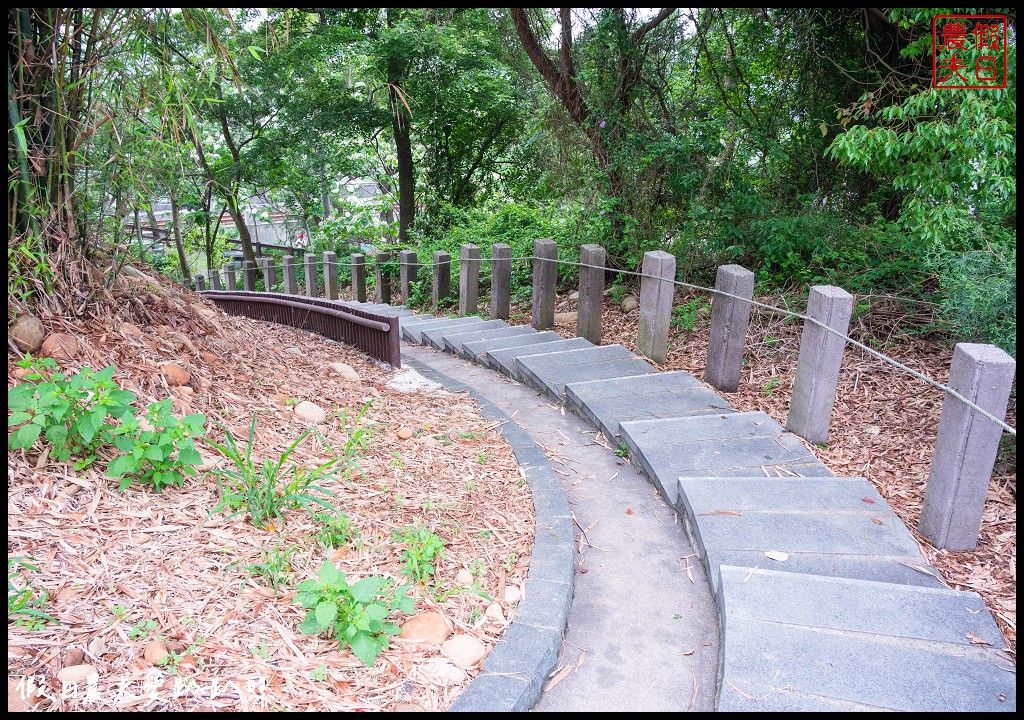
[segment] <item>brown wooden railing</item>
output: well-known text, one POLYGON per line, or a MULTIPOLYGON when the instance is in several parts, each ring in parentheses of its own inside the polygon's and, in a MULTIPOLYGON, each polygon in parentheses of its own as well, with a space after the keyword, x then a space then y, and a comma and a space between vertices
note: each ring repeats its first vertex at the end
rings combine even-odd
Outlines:
POLYGON ((398 317, 379 314, 327 300, 279 293, 218 291, 210 290, 200 294, 213 301, 227 313, 287 325, 312 332, 354 346, 373 357, 396 368, 401 367, 399 323, 398 317))

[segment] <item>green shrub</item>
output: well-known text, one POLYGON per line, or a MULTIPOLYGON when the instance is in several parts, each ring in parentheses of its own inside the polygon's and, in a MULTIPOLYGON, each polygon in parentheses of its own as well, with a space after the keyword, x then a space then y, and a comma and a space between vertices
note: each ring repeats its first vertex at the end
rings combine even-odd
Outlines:
POLYGON ((397 635, 400 628, 387 620, 394 611, 411 614, 414 610, 413 600, 407 593, 407 587, 403 586, 392 592, 392 582, 380 576, 366 577, 350 585, 344 574, 328 559, 320 568, 317 579, 309 579, 299 584, 295 601, 308 611, 298 630, 313 636, 321 633, 333 634, 342 648, 349 646, 355 655, 368 666, 372 666, 377 656, 389 646, 389 636, 397 635))

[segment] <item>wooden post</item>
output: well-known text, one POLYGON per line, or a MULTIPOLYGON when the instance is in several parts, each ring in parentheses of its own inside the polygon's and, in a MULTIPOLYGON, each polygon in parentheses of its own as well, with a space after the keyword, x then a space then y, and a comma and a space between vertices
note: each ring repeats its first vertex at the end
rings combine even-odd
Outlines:
POLYGON ((511 246, 503 243, 492 244, 491 281, 490 310, 490 318, 508 320, 510 315, 511 264, 512 250, 511 246))
POLYGON ((418 261, 416 252, 413 250, 403 250, 399 252, 400 262, 400 291, 403 303, 408 306, 411 294, 411 286, 418 280, 418 261))
POLYGON ((330 300, 338 300, 339 296, 338 267, 336 253, 332 251, 324 251, 323 256, 324 279, 325 291, 325 297, 330 300))
POLYGON ((450 296, 451 267, 451 258, 448 252, 436 251, 433 254, 432 275, 432 302, 433 310, 436 311, 440 308, 441 303, 450 296))
MULTIPOLYGON (((715 294, 712 299, 712 311, 707 366, 704 381, 724 392, 737 392, 742 368, 743 352, 748 331, 751 303, 715 294)), ((738 265, 725 265, 718 268, 715 289, 752 300, 754 285, 754 273, 738 265)))
POLYGON ((601 339, 603 299, 606 252, 601 246, 592 244, 580 245, 580 265, 589 265, 595 267, 581 267, 579 273, 579 298, 577 304, 578 317, 577 324, 577 336, 584 338, 596 345, 600 345, 601 339))
POLYGON ((350 261, 352 280, 352 289, 353 299, 357 302, 366 302, 366 278, 365 255, 361 253, 352 253, 350 261))
POLYGON ((557 272, 557 243, 551 239, 537 239, 534 245, 532 304, 532 326, 539 331, 554 326, 554 312, 557 272))
POLYGON ((227 291, 232 292, 237 291, 237 281, 235 269, 233 263, 230 263, 224 267, 227 291))
MULTIPOLYGON (((1002 432, 999 426, 948 393, 944 399, 933 458, 918 530, 938 548, 957 552, 974 550, 977 544, 986 500, 1002 432)), ((1004 351, 991 345, 961 343, 955 346, 948 385, 968 400, 998 418, 1004 418, 1015 374, 1015 360, 1004 351)))
POLYGON ((273 257, 269 256, 264 256, 261 261, 263 266, 263 274, 265 290, 267 292, 274 292, 274 288, 277 283, 276 276, 276 269, 274 265, 273 257))
POLYGON ((675 287, 673 282, 675 278, 676 260, 675 255, 662 251, 649 251, 644 254, 642 269, 643 277, 641 282, 640 315, 638 332, 637 351, 657 363, 664 363, 667 358, 667 345, 675 287))
POLYGON ((375 268, 376 289, 375 294, 377 303, 387 304, 391 304, 391 277, 386 266, 391 259, 391 253, 387 252, 379 252, 376 257, 375 268))
POLYGON ((832 286, 815 286, 810 289, 807 315, 839 333, 828 332, 815 322, 805 321, 800 343, 796 376, 786 429, 814 443, 826 443, 837 387, 839 374, 846 342, 840 335, 846 335, 852 313, 853 297, 843 289, 832 286))
POLYGON ((284 292, 287 294, 298 294, 297 273, 295 259, 294 255, 285 255, 282 259, 284 292))
POLYGON ((317 278, 317 259, 315 253, 306 253, 304 257, 304 268, 306 295, 309 297, 317 297, 319 293, 317 278))
POLYGON ((459 299, 459 315, 475 315, 478 311, 478 301, 480 266, 480 250, 478 246, 471 244, 462 244, 461 249, 459 275, 460 288, 459 299))

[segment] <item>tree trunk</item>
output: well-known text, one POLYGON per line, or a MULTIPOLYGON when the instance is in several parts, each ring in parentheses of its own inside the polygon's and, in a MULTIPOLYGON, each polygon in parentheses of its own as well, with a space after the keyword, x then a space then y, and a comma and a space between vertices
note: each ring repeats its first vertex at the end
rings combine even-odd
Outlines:
MULTIPOLYGON (((408 232, 415 220, 415 182, 410 130, 411 112, 408 107, 401 84, 405 74, 402 58, 392 57, 388 59, 388 90, 392 111, 392 125, 396 148, 399 182, 399 241, 404 244, 409 242, 408 232)), ((388 26, 393 26, 389 9, 388 26)))
POLYGON ((179 220, 179 207, 177 199, 173 191, 169 192, 172 216, 172 226, 177 253, 183 277, 183 283, 188 286, 191 282, 191 275, 185 250, 181 234, 179 220))

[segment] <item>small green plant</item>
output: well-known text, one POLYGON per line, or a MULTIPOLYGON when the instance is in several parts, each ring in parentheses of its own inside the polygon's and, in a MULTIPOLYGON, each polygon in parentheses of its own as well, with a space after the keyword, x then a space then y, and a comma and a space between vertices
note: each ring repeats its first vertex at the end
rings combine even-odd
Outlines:
POLYGON ((317 541, 329 550, 356 543, 361 536, 361 531, 343 512, 336 515, 328 513, 319 513, 314 517, 320 526, 316 535, 317 541))
POLYGON ((114 458, 108 465, 107 476, 121 479, 120 490, 126 489, 134 479, 153 485, 157 491, 168 485, 184 483, 184 474, 195 475, 194 465, 201 464, 202 460, 191 438, 203 432, 206 415, 194 414, 180 420, 171 415, 172 405, 170 399, 151 404, 146 410, 145 424, 133 415, 135 394, 119 389, 113 381, 114 365, 97 372, 85 367, 71 379, 57 371, 57 364, 50 358, 39 360, 28 357, 18 364, 33 371, 26 378, 29 382, 20 384, 9 390, 9 427, 20 426, 9 438, 9 449, 24 449, 32 446, 41 435, 50 446, 51 456, 62 463, 76 457, 75 470, 90 466, 97 458, 97 450, 111 444, 126 454, 114 458))
MULTIPOLYGON (((362 424, 362 420, 372 404, 372 400, 364 404, 352 420, 347 440, 339 452, 342 468, 346 474, 356 471, 362 474, 362 470, 358 463, 359 458, 368 446, 374 432, 373 428, 362 424)), ((349 427, 347 408, 341 410, 340 419, 342 427, 349 427)))
POLYGON ((614 453, 618 457, 625 458, 629 456, 629 450, 628 446, 625 442, 621 442, 617 448, 614 453))
POLYGON ((626 289, 625 285, 619 284, 613 284, 610 290, 609 294, 613 303, 620 305, 626 294, 626 289))
POLYGON ((494 458, 494 453, 489 451, 485 451, 478 454, 477 461, 478 464, 485 465, 489 462, 494 458))
POLYGON ((420 585, 426 585, 431 582, 436 572, 436 563, 444 558, 444 544, 441 538, 425 527, 408 527, 394 531, 394 538, 405 545, 405 549, 400 557, 404 564, 402 572, 414 582, 420 585))
POLYGON ((518 556, 514 553, 509 553, 506 557, 503 563, 503 567, 507 572, 511 572, 513 570, 518 559, 518 556))
POLYGON ((328 677, 328 669, 327 665, 323 664, 308 673, 308 677, 317 682, 325 682, 328 677))
POLYGON ((129 638, 133 640, 138 640, 147 637, 151 632, 157 628, 158 624, 156 620, 150 619, 143 619, 132 627, 128 634, 129 638))
POLYGON ((476 480, 470 480, 465 483, 465 489, 471 493, 477 486, 476 480))
POLYGON ((16 625, 31 630, 41 629, 48 623, 59 624, 57 620, 43 610, 50 596, 44 591, 38 591, 33 588, 25 576, 26 572, 38 572, 38 567, 30 563, 34 558, 21 556, 8 559, 8 620, 16 625))
POLYGON ((119 620, 124 618, 128 613, 127 608, 122 604, 117 604, 111 608, 111 613, 119 620))
POLYGON ((309 579, 299 584, 295 599, 308 613, 298 629, 308 635, 331 633, 343 648, 347 645, 360 660, 372 667, 377 656, 389 646, 389 636, 398 634, 399 628, 387 620, 394 611, 409 614, 414 611, 414 602, 407 592, 407 586, 402 586, 391 592, 392 581, 378 576, 365 577, 350 586, 343 572, 338 570, 329 559, 320 568, 317 579, 309 579))
POLYGON ((275 530, 284 520, 284 512, 288 509, 302 508, 312 516, 317 505, 333 513, 335 509, 324 497, 334 497, 333 493, 316 484, 334 477, 340 472, 342 459, 334 458, 312 469, 293 464, 285 469, 286 463, 299 444, 313 433, 326 445, 326 441, 314 427, 302 433, 278 458, 257 463, 251 456, 255 440, 256 415, 252 419, 244 452, 240 450, 230 430, 218 424, 225 431, 225 444, 208 441, 226 457, 235 467, 214 469, 220 489, 221 500, 211 513, 226 512, 228 519, 244 513, 257 528, 275 530))
POLYGON ((257 561, 248 565, 238 565, 237 568, 248 571, 250 577, 262 577, 269 581, 276 595, 291 575, 292 567, 291 557, 297 552, 297 547, 282 547, 280 539, 272 550, 262 550, 257 561))
POLYGON ((781 379, 777 377, 772 377, 774 378, 770 378, 763 388, 764 392, 771 397, 775 391, 781 383, 781 379))
POLYGON ((86 367, 69 380, 59 369, 53 358, 34 359, 29 356, 17 365, 33 371, 25 378, 28 382, 18 384, 8 391, 9 427, 21 426, 9 436, 9 449, 29 449, 41 435, 49 443, 51 457, 64 463, 74 456, 83 458, 76 467, 80 469, 91 463, 96 449, 106 442, 105 433, 114 428, 106 418, 124 419, 132 416, 135 395, 116 386, 112 379, 115 368, 110 366, 98 372, 86 367))
POLYGON ((116 479, 120 477, 120 490, 126 489, 135 479, 145 484, 152 484, 157 492, 169 485, 181 485, 184 481, 184 475, 196 476, 194 466, 202 464, 202 459, 194 445, 193 437, 202 435, 206 420, 205 414, 193 414, 179 420, 172 415, 172 403, 169 398, 149 405, 146 412, 146 426, 133 416, 124 419, 120 426, 110 431, 112 443, 126 454, 113 458, 105 474, 116 479))
POLYGON ((469 569, 474 578, 476 583, 479 583, 485 574, 486 568, 484 561, 481 559, 473 559, 469 565, 469 569))
POLYGON ((700 298, 694 298, 686 303, 673 308, 672 312, 671 327, 691 331, 696 328, 700 313, 704 308, 708 307, 708 302, 700 298))
POLYGON ((251 651, 254 656, 260 657, 264 659, 269 659, 270 655, 270 648, 266 642, 262 642, 258 647, 251 648, 251 651))

